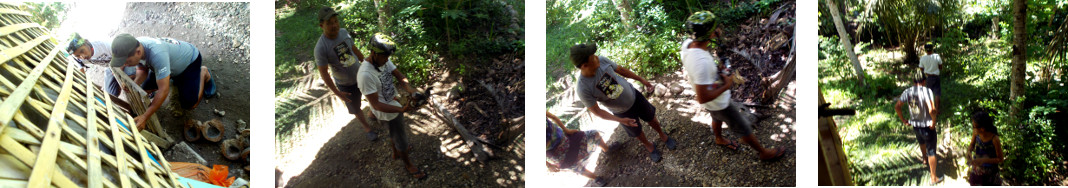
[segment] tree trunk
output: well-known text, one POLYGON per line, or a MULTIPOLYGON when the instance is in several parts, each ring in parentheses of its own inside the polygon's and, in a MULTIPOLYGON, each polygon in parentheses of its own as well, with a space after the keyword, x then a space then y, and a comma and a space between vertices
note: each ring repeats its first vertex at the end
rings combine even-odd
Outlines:
POLYGON ((1013 26, 1014 42, 1012 54, 1013 54, 1013 58, 1010 73, 1010 98, 1012 103, 1010 109, 1010 116, 1014 118, 1019 114, 1020 105, 1017 101, 1018 98, 1024 96, 1025 89, 1026 61, 1027 38, 1026 21, 1027 17, 1026 13, 1027 9, 1026 0, 1013 0, 1013 7, 1014 21, 1013 26))
MULTIPOLYGON (((916 43, 916 39, 919 35, 915 33, 905 34, 902 45, 901 47, 905 54, 904 62, 908 64, 918 64, 919 57, 916 48, 915 49, 916 43)), ((909 30, 905 32, 910 32, 909 30)), ((918 32, 920 31, 915 31, 918 32)))
POLYGON ((999 30, 999 26, 1000 16, 994 16, 992 19, 992 29, 990 33, 992 37, 992 38, 997 39, 999 38, 999 34, 1000 34, 999 30))
POLYGON ((380 32, 386 32, 386 28, 388 21, 387 17, 388 7, 387 9, 385 0, 374 0, 374 3, 377 8, 378 18, 378 24, 377 22, 378 29, 376 29, 380 32))
POLYGON ((631 20, 630 16, 632 12, 632 10, 628 1, 629 0, 613 0, 614 5, 615 4, 616 8, 620 13, 621 18, 624 24, 628 29, 631 28, 631 20))
POLYGON ((866 76, 866 74, 860 63, 858 58, 853 50, 853 46, 851 42, 850 36, 846 30, 838 11, 838 7, 833 0, 826 0, 827 5, 830 9, 831 14, 833 18, 834 23, 839 35, 840 40, 844 48, 846 49, 847 55, 850 59, 853 65, 856 72, 861 85, 866 85, 864 80, 866 76))
MULTIPOLYGON (((789 83, 793 78, 795 74, 795 59, 796 41, 792 38, 791 48, 789 57, 787 59, 787 64, 784 68, 774 75, 764 81, 769 82, 769 89, 764 91, 762 95, 762 103, 767 104, 773 103, 780 93, 789 83)), ((796 33, 796 26, 794 29, 794 33, 796 33)))

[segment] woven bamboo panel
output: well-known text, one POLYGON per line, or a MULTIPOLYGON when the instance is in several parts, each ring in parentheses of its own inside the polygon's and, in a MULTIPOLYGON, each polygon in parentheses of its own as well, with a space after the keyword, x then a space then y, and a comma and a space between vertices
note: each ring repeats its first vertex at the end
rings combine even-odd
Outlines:
POLYGON ((184 187, 177 183, 177 176, 170 172, 170 167, 157 146, 149 142, 137 132, 132 123, 134 118, 112 103, 108 95, 96 86, 81 72, 75 69, 70 58, 60 54, 62 47, 49 33, 47 29, 30 20, 30 14, 18 9, 18 5, 0 2, 0 187, 173 187, 184 187))

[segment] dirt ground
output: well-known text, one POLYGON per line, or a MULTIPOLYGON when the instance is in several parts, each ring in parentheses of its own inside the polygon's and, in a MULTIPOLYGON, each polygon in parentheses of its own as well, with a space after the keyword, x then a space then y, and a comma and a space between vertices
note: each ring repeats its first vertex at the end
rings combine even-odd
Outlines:
MULTIPOLYGON (((121 24, 110 33, 111 37, 125 32, 135 36, 168 37, 191 43, 200 50, 202 57, 202 65, 208 67, 213 73, 219 92, 217 97, 205 99, 192 113, 192 119, 207 121, 218 117, 225 126, 224 140, 236 137, 239 127, 248 128, 238 122, 249 122, 249 26, 249 3, 234 3, 128 3, 121 24), (224 116, 213 113, 215 109, 226 112, 224 116)), ((243 169, 249 165, 245 162, 230 161, 221 155, 219 144, 202 139, 188 144, 202 156, 208 163, 203 165, 211 166, 217 164, 229 166, 230 175, 249 179, 249 173, 243 169)), ((156 114, 165 130, 171 137, 183 142, 182 128, 185 112, 179 108, 176 101, 171 98, 156 114)), ((99 65, 91 65, 87 71, 98 85, 103 85, 103 68, 99 65)), ((160 148, 166 153, 171 148, 160 148)), ((171 161, 175 157, 164 155, 171 161)))

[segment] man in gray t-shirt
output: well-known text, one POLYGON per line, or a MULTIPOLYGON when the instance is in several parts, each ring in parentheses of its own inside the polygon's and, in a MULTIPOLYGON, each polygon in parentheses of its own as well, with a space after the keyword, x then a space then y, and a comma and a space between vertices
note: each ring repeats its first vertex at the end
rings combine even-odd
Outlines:
POLYGON ((915 85, 905 90, 897 99, 895 110, 898 117, 902 122, 913 127, 918 142, 922 153, 924 155, 923 162, 929 165, 932 185, 942 180, 935 175, 936 163, 937 133, 935 130, 936 118, 933 108, 934 95, 931 89, 925 87, 925 81, 923 77, 918 77, 914 82, 915 85), (905 120, 902 114, 901 106, 908 106, 910 116, 909 120, 905 120))
POLYGON ((634 79, 642 83, 646 88, 651 90, 652 86, 648 81, 625 68, 619 66, 607 58, 595 55, 597 48, 595 44, 579 44, 572 47, 570 57, 571 61, 580 71, 576 93, 581 101, 590 112, 604 119, 618 122, 630 136, 638 138, 647 150, 651 152, 650 159, 657 163, 661 158, 661 152, 650 142, 646 138, 641 128, 639 119, 646 121, 659 135, 662 142, 670 149, 675 149, 676 141, 665 134, 662 130, 659 122, 655 116, 656 109, 647 101, 645 97, 628 83, 623 77, 634 79), (611 111, 610 113, 601 109, 598 104, 603 105, 611 111))
POLYGON ((317 67, 321 77, 328 88, 344 102, 350 114, 355 114, 363 127, 369 140, 375 140, 378 136, 370 127, 361 110, 361 94, 357 82, 357 75, 363 56, 354 45, 353 39, 349 35, 347 30, 339 28, 339 23, 337 14, 331 7, 322 7, 318 13, 319 26, 323 32, 314 49, 314 55, 317 67))

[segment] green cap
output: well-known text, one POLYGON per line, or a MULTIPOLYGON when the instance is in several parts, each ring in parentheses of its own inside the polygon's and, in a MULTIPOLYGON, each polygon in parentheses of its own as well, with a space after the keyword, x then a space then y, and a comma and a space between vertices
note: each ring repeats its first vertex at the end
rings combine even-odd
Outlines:
POLYGON ((331 18, 333 16, 338 14, 330 7, 324 6, 322 7, 321 7, 318 13, 318 17, 319 23, 321 23, 331 18))
POLYGON ((573 64, 577 67, 579 67, 587 62, 590 56, 596 53, 597 49, 597 46, 594 42, 589 44, 577 44, 570 48, 570 58, 573 64))
POLYGON ((368 45, 372 52, 376 53, 381 54, 391 55, 396 49, 395 44, 390 36, 380 33, 375 33, 373 38, 370 40, 370 44, 368 45))
POLYGON ((112 52, 113 58, 110 63, 111 67, 120 67, 124 65, 128 58, 130 54, 136 50, 136 48, 140 46, 140 44, 135 37, 127 33, 124 33, 117 36, 113 39, 112 46, 112 52))

